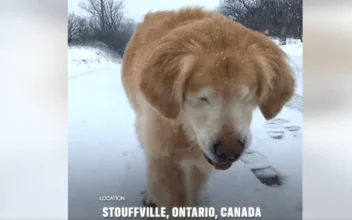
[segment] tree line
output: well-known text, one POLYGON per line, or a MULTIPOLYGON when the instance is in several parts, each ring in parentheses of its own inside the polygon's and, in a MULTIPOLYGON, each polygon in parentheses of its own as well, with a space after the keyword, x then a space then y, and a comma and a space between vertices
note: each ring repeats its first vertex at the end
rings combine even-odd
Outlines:
MULTIPOLYGON (((73 12, 69 13, 68 20, 68 44, 86 44, 94 42, 102 43, 114 52, 119 54, 122 57, 127 44, 134 32, 136 27, 134 20, 125 16, 124 5, 123 0, 82 0, 78 6, 86 12, 87 16, 79 16, 73 12)), ((287 38, 300 38, 302 42, 302 0, 220 0, 219 12, 230 19, 240 23, 251 29, 261 32, 273 37, 279 37, 284 44, 287 38)))
POLYGON ((302 32, 302 0, 220 0, 220 5, 219 9, 220 13, 232 20, 240 23, 249 28, 266 34, 272 37, 277 37, 284 41, 288 38, 299 38, 303 43, 302 32))
POLYGON ((124 4, 123 0, 87 0, 80 2, 79 6, 86 12, 87 16, 80 16, 73 12, 69 13, 68 18, 68 43, 72 45, 83 44, 88 44, 94 42, 104 43, 109 49, 117 53, 121 56, 123 55, 126 45, 130 39, 136 27, 134 20, 126 17, 124 10, 124 4))

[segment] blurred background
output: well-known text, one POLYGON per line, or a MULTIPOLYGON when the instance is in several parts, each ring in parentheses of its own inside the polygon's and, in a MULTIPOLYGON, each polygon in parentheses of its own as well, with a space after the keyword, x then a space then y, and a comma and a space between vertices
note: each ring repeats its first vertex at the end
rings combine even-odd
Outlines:
POLYGON ((302 0, 226 0, 188 1, 166 2, 158 0, 143 1, 133 0, 70 0, 68 3, 69 12, 68 19, 68 41, 69 45, 88 45, 103 46, 103 44, 116 53, 121 56, 123 55, 126 45, 139 22, 143 21, 143 16, 150 11, 176 9, 187 6, 200 6, 208 9, 217 11, 232 20, 240 23, 251 29, 264 33, 269 36, 279 38, 282 44, 285 44, 287 38, 294 38, 303 41, 302 36, 302 0))

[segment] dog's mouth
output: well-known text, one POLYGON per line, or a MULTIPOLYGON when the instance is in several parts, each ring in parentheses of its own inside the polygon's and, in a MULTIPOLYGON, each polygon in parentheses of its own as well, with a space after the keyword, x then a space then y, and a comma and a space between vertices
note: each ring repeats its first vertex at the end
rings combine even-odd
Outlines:
POLYGON ((205 158, 208 162, 210 165, 214 166, 215 169, 220 170, 225 170, 229 169, 232 165, 233 162, 229 161, 224 162, 220 163, 215 162, 213 161, 202 151, 203 154, 205 158))

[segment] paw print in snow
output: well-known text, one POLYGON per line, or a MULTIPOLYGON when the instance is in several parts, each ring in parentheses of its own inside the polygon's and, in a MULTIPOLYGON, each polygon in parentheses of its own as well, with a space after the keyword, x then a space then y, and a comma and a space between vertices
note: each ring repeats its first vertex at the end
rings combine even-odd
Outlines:
POLYGON ((274 139, 282 139, 284 136, 286 132, 288 132, 293 133, 294 137, 296 136, 296 132, 297 132, 302 128, 299 126, 291 125, 289 120, 284 119, 280 118, 276 118, 278 119, 274 119, 267 122, 264 126, 266 128, 268 136, 274 139))

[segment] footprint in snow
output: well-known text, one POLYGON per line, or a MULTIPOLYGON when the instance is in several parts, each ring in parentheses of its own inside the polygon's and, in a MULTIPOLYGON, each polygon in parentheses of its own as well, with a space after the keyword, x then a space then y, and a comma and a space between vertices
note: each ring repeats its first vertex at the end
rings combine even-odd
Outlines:
POLYGON ((283 178, 280 174, 280 173, 276 171, 273 167, 269 166, 267 167, 259 168, 255 168, 251 169, 251 170, 255 176, 259 179, 261 183, 266 185, 270 187, 281 186, 283 183, 283 178))
POLYGON ((266 156, 260 153, 255 151, 249 150, 241 157, 241 161, 246 164, 253 164, 262 162, 267 163, 266 158, 266 156))
POLYGON ((266 185, 270 187, 275 187, 280 186, 284 183, 282 175, 276 170, 276 169, 269 165, 269 163, 265 155, 262 154, 258 152, 250 150, 251 151, 246 152, 240 160, 245 164, 248 165, 251 171, 261 183, 266 185))
POLYGON ((121 153, 121 154, 125 156, 130 155, 132 155, 136 153, 133 151, 126 151, 121 153))
POLYGON ((296 94, 295 95, 291 101, 291 102, 286 105, 286 107, 287 107, 292 110, 300 112, 304 111, 303 110, 303 99, 302 95, 296 94))
POLYGON ((274 139, 282 139, 286 133, 287 132, 289 132, 296 136, 296 132, 297 132, 302 128, 299 126, 291 125, 289 120, 284 119, 280 118, 276 118, 267 122, 264 126, 266 128, 268 136, 274 139))

